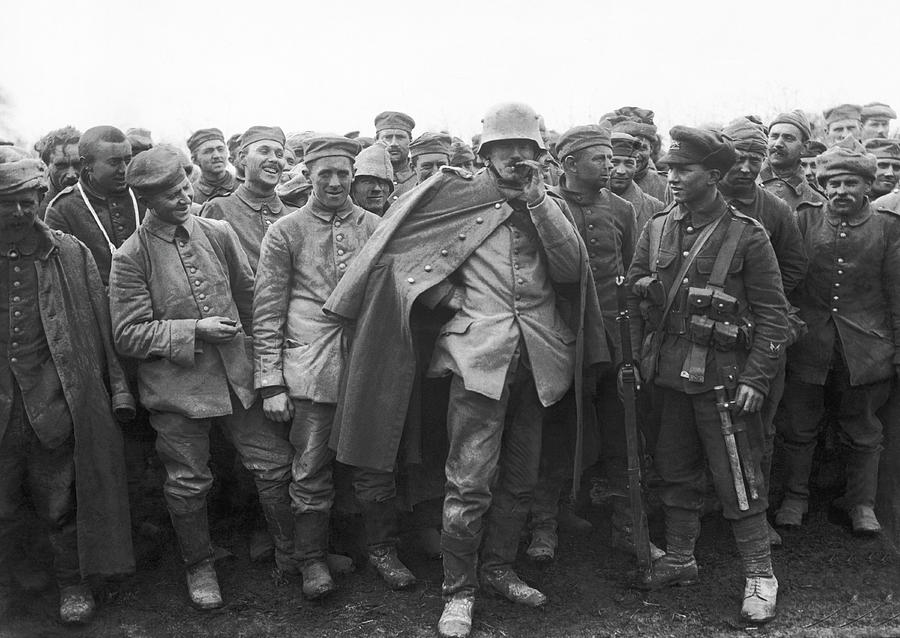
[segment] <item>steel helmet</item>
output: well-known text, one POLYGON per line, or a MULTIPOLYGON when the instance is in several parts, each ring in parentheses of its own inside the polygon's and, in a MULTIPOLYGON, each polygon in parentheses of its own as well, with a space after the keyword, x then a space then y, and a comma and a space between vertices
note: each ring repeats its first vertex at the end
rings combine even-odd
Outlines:
POLYGON ((485 144, 496 141, 520 139, 529 140, 535 142, 540 150, 547 150, 540 131, 540 119, 537 113, 529 106, 523 103, 510 102, 497 104, 489 109, 482 120, 483 130, 477 151, 479 155, 485 144))

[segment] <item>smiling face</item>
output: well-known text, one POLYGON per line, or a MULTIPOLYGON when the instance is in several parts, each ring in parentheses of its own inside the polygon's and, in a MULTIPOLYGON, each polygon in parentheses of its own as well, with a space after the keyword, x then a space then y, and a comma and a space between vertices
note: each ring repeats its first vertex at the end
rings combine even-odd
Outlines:
POLYGON ((275 140, 260 140, 252 143, 240 151, 240 162, 244 170, 244 175, 248 186, 261 193, 271 193, 279 183, 286 164, 284 157, 284 147, 275 140))
POLYGON ((42 193, 35 189, 0 197, 0 237, 4 243, 18 243, 31 230, 35 223, 40 202, 42 198, 42 193))
POLYGON ((307 164, 309 170, 314 193, 319 202, 326 208, 336 210, 344 206, 350 193, 350 188, 353 177, 353 163, 350 158, 341 156, 320 157, 307 164))
POLYGON ((149 208, 153 210, 157 217, 167 223, 175 225, 183 224, 191 215, 191 205, 193 201, 194 191, 189 179, 185 176, 181 183, 157 194, 141 197, 149 208))
POLYGON ((900 178, 900 159, 892 158, 881 158, 877 160, 875 181, 873 182, 872 191, 875 196, 879 196, 887 194, 893 191, 896 187, 900 178))

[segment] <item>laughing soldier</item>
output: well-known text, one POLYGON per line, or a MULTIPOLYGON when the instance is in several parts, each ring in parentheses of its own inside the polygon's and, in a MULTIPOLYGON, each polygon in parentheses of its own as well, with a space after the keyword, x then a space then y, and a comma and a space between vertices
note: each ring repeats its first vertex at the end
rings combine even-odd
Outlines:
POLYGON ((786 306, 776 258, 763 226, 726 204, 716 185, 736 160, 732 142, 716 132, 677 126, 669 132, 673 143, 663 159, 670 167, 668 178, 677 205, 651 219, 640 238, 627 279, 634 305, 643 302, 646 334, 640 375, 651 384, 659 420, 654 449, 654 463, 662 481, 661 494, 666 520, 666 556, 654 562, 649 588, 695 582, 699 573, 693 550, 700 531, 700 513, 709 469, 726 518, 731 522, 746 577, 741 616, 749 621, 765 622, 774 618, 778 585, 773 573, 765 514, 768 502, 763 484, 752 485, 764 447, 760 412, 776 371, 787 334, 786 306), (727 434, 726 421, 733 421, 744 435, 727 434), (736 456, 741 456, 747 475, 748 491, 736 456))
POLYGON ((167 474, 163 491, 182 554, 191 603, 204 610, 221 606, 222 600, 212 559, 206 505, 212 478, 208 465, 210 426, 222 427, 255 479, 260 501, 276 546, 276 564, 285 571, 293 570, 293 529, 288 490, 290 475, 291 449, 280 425, 266 419, 253 386, 252 347, 249 336, 254 279, 247 258, 229 224, 197 217, 190 212, 193 189, 183 169, 181 153, 161 145, 143 153, 129 165, 127 180, 150 211, 138 230, 115 255, 111 276, 110 301, 116 345, 121 354, 140 360, 138 372, 142 401, 157 435, 156 448, 167 474))

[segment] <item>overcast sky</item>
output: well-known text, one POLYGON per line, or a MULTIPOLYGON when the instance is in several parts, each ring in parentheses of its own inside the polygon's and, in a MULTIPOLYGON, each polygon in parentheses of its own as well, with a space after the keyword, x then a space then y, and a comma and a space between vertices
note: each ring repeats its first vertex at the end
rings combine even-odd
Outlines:
POLYGON ((844 2, 780 0, 704 1, 456 0, 383 0, 208 2, 204 0, 67 0, 7 0, 2 9, 4 55, 0 64, 0 91, 9 104, 0 114, 0 131, 30 143, 46 131, 69 123, 83 129, 99 124, 149 127, 157 141, 182 142, 197 127, 218 126, 228 135, 256 124, 278 124, 288 133, 307 129, 342 133, 357 129, 373 135, 373 115, 385 109, 408 111, 417 121, 415 133, 442 128, 467 137, 479 130, 482 114, 493 102, 515 100, 529 102, 557 130, 595 121, 605 112, 625 104, 652 108, 663 133, 672 125, 722 122, 750 112, 767 116, 794 106, 813 111, 841 102, 883 101, 900 108, 900 65, 892 35, 900 23, 900 6, 889 0, 844 2))

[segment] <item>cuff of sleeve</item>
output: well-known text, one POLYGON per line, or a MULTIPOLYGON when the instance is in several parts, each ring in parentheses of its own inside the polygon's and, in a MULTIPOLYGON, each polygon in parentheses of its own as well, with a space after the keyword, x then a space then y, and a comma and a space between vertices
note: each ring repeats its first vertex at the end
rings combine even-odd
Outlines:
POLYGON ((286 386, 277 386, 267 386, 258 388, 260 395, 263 399, 268 399, 279 395, 287 392, 286 386))
POLYGON ((254 385, 260 392, 263 388, 272 387, 287 387, 283 376, 282 359, 280 356, 270 354, 268 355, 256 355, 255 362, 254 385))
POLYGON ((194 364, 194 359, 196 343, 196 328, 197 320, 193 319, 185 319, 181 320, 171 320, 169 323, 169 340, 170 346, 168 359, 177 365, 184 367, 192 367, 194 364))
POLYGON ((128 409, 132 411, 136 411, 136 404, 134 398, 130 392, 121 392, 113 395, 111 403, 113 411, 124 409, 128 409))

